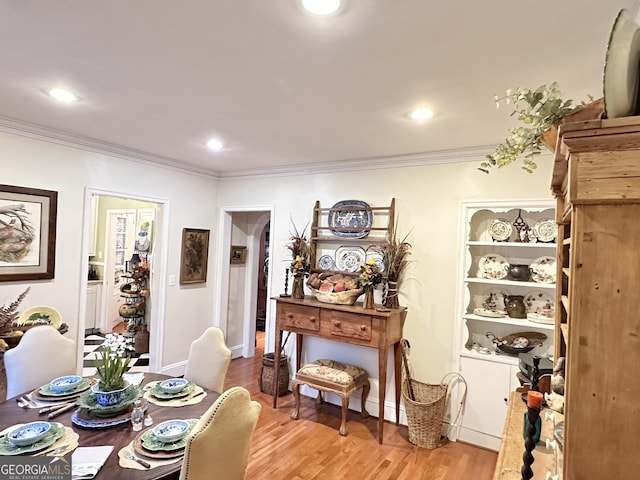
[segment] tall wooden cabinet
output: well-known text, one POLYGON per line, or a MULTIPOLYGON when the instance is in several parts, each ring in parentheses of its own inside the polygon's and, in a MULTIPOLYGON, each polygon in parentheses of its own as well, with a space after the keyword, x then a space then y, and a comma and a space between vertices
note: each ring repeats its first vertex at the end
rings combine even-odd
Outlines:
POLYGON ((559 472, 564 480, 610 478, 618 480, 635 479, 640 475, 640 456, 637 451, 637 439, 640 426, 640 382, 634 373, 640 362, 640 116, 565 124, 560 130, 551 187, 557 200, 556 218, 559 225, 558 262, 558 283, 556 321, 556 358, 566 355, 564 441, 559 453, 559 472))

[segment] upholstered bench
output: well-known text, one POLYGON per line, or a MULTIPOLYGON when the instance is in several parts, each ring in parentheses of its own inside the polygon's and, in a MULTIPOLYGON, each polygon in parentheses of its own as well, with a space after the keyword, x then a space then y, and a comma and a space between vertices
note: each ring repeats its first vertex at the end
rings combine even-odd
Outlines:
POLYGON ((350 395, 362 387, 361 413, 363 418, 369 417, 365 407, 370 385, 367 372, 362 368, 352 365, 326 359, 320 359, 303 366, 298 370, 292 383, 292 389, 295 399, 295 407, 289 416, 294 420, 299 418, 300 402, 300 396, 299 389, 301 384, 305 384, 310 387, 318 390, 317 403, 322 403, 322 392, 332 392, 340 396, 342 400, 342 415, 339 435, 347 435, 346 418, 350 395))

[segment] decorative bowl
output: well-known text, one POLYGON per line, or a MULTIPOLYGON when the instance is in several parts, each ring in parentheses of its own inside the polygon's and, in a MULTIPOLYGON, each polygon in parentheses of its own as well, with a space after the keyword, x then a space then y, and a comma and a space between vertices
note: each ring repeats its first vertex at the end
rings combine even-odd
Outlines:
POLYGON ((358 297, 363 294, 364 290, 363 288, 359 288, 354 290, 348 290, 341 292, 323 292, 319 290, 315 289, 311 289, 314 295, 318 301, 325 303, 347 305, 353 305, 358 297))
POLYGON ((162 422, 153 429, 153 433, 157 441, 164 443, 172 443, 177 441, 186 435, 190 426, 188 421, 175 419, 177 420, 170 420, 162 422))
POLYGON ((66 376, 58 377, 50 382, 50 388, 53 392, 58 393, 68 392, 68 391, 72 390, 78 386, 82 380, 82 377, 77 375, 68 375, 66 376))
POLYGON ((177 393, 181 391, 186 387, 189 381, 183 378, 173 378, 162 381, 159 385, 161 390, 166 393, 171 394, 177 393))
POLYGON ((31 445, 42 439, 50 429, 52 425, 48 422, 39 421, 28 423, 15 429, 8 434, 8 438, 11 443, 17 446, 26 446, 31 445))
POLYGON ((537 346, 541 346, 547 338, 545 334, 537 332, 521 332, 508 335, 500 339, 497 343, 497 348, 506 353, 515 355, 529 352, 537 346), (521 340, 526 338, 526 342, 521 340))

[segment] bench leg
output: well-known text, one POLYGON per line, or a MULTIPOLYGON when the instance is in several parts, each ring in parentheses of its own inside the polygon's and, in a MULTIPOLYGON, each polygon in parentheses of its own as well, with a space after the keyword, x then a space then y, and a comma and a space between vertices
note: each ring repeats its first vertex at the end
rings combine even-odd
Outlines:
POLYGON ((295 404, 294 408, 291 412, 289 417, 295 420, 299 419, 300 403, 300 391, 299 393, 300 384, 296 382, 295 381, 292 385, 293 395, 294 393, 295 404))
POLYGON ((361 399, 361 412, 362 418, 367 418, 369 415, 367 410, 366 409, 366 402, 369 394, 370 388, 370 383, 368 380, 365 384, 364 382, 363 389, 361 399))
POLYGON ((341 395, 342 401, 341 424, 339 432, 341 436, 346 436, 348 432, 346 425, 346 420, 349 401, 349 395, 341 395))

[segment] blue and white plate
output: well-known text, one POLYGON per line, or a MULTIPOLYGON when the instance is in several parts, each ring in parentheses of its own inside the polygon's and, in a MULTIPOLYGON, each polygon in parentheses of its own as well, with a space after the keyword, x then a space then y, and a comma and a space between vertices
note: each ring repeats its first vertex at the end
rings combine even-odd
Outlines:
POLYGON ((157 425, 153 430, 153 434, 156 440, 162 443, 173 443, 184 437, 190 429, 190 425, 188 421, 177 419, 165 421, 157 425))
POLYGON ((9 442, 14 445, 19 446, 29 446, 39 441, 48 433, 51 428, 50 422, 38 421, 34 422, 28 423, 11 431, 8 435, 9 442))
POLYGON ((334 265, 334 261, 332 257, 329 255, 322 255, 318 261, 318 267, 321 269, 328 270, 332 269, 334 265))
POLYGON ((51 422, 51 426, 49 429, 41 439, 29 445, 21 446, 16 445, 10 442, 9 435, 4 435, 0 436, 0 455, 5 456, 19 455, 27 453, 33 453, 48 448, 64 435, 65 431, 65 427, 61 423, 55 422, 51 422))
POLYGON ((328 225, 331 229, 332 234, 338 237, 347 238, 363 238, 367 236, 373 223, 373 213, 369 206, 366 202, 357 200, 343 200, 333 205, 328 215, 328 225))

